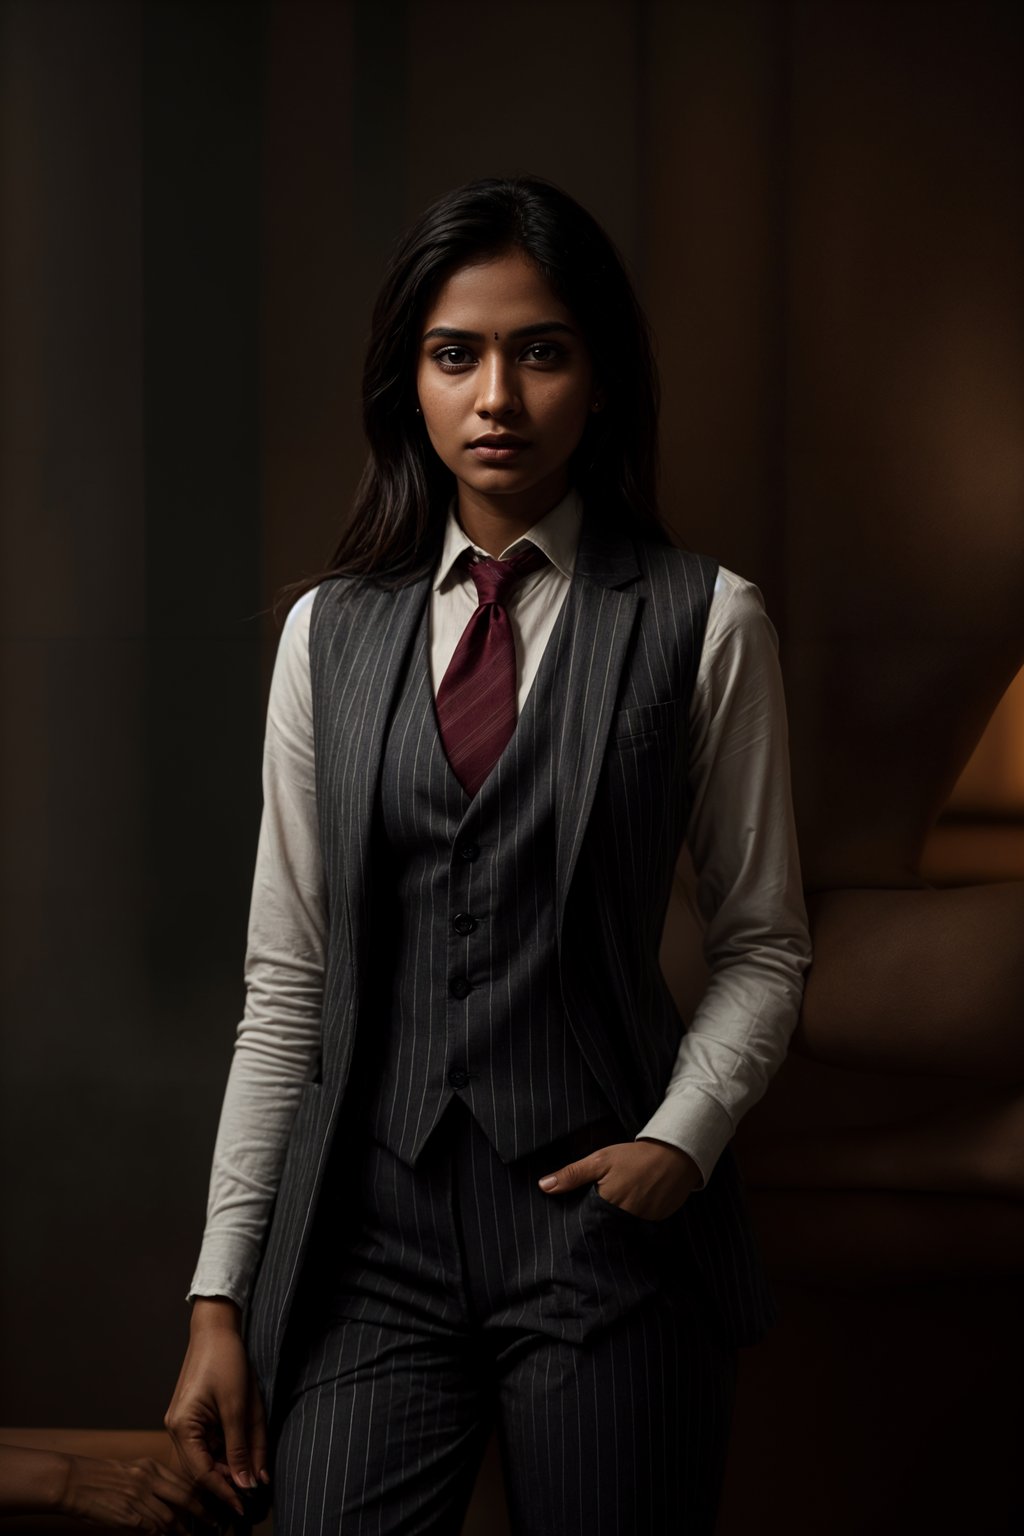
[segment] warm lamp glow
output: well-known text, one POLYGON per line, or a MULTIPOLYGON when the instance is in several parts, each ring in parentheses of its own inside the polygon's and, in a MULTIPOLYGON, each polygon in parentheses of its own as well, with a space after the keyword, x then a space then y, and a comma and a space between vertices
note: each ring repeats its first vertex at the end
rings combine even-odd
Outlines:
POLYGON ((957 814, 1016 817, 1024 816, 1024 668, 1016 676, 1000 701, 973 753, 956 783, 945 810, 957 814))

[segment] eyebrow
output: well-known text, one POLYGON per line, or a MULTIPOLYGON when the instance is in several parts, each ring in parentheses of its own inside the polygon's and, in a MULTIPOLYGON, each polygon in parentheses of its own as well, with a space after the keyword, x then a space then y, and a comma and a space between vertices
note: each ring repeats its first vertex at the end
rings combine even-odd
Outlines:
MULTIPOLYGON (((553 332, 564 332, 575 337, 576 333, 572 326, 560 321, 544 321, 521 327, 507 333, 512 340, 553 332)), ((435 337, 453 340, 466 340, 481 341, 485 339, 482 333, 443 326, 431 328, 422 338, 423 343, 435 337)))

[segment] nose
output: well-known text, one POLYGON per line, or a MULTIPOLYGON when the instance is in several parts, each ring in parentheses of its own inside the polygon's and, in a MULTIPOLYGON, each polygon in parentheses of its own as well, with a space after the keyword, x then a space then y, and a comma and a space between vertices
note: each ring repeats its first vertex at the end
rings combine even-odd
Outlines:
POLYGON ((477 413, 483 416, 501 416, 518 410, 520 406, 514 378, 514 366, 496 349, 482 361, 478 377, 477 413))

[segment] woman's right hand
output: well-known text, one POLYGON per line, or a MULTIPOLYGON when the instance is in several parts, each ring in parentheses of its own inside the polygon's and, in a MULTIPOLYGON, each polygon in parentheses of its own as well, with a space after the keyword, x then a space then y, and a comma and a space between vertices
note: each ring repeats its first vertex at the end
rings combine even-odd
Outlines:
POLYGON ((259 1387, 250 1366, 242 1336, 240 1310, 234 1302, 220 1297, 198 1297, 193 1302, 190 1341, 173 1396, 164 1418, 164 1426, 173 1441, 184 1468, 202 1488, 244 1516, 244 1507, 234 1486, 255 1487, 258 1481, 269 1483, 265 1418, 259 1387))

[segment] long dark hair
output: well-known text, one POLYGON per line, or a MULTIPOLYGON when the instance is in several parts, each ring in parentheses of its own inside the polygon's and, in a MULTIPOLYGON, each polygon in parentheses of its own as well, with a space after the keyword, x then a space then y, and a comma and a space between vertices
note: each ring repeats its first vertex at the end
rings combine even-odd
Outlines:
POLYGON ((440 555, 447 509, 457 481, 430 444, 422 417, 416 414, 416 367, 421 323, 441 286, 453 272, 469 261, 519 248, 528 255, 581 327, 607 400, 601 412, 591 414, 569 465, 570 480, 581 494, 586 516, 608 518, 644 540, 676 543, 658 508, 658 423, 660 387, 649 326, 617 248, 593 216, 561 188, 541 177, 519 176, 478 178, 450 191, 429 206, 393 246, 374 307, 363 375, 363 425, 370 449, 346 524, 325 570, 281 588, 273 611, 331 575, 370 575, 376 584, 396 588, 431 572, 440 555))

